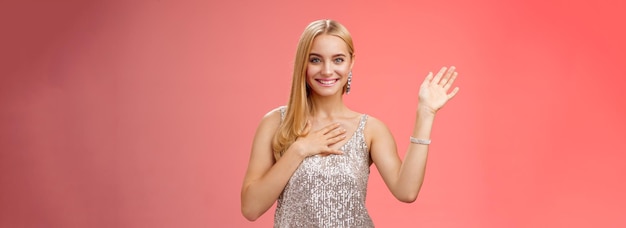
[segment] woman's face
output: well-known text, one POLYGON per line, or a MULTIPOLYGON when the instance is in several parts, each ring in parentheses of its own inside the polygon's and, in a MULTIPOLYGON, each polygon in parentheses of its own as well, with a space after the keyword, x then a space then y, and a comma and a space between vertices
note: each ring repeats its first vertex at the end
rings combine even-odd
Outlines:
POLYGON ((348 75, 352 68, 353 60, 348 50, 347 44, 340 38, 332 35, 327 35, 323 34, 318 36, 314 39, 308 61, 306 80, 310 88, 312 93, 321 96, 329 96, 343 93, 343 88, 347 81, 348 75))

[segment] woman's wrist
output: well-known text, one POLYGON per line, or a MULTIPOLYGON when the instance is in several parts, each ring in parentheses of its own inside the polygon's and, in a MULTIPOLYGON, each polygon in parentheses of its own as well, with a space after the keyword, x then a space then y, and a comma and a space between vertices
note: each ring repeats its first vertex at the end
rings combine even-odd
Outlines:
MULTIPOLYGON (((417 139, 430 140, 430 135, 431 131, 434 121, 436 113, 430 109, 426 107, 418 105, 418 110, 417 108, 414 130, 412 136, 417 139)), ((423 144, 422 142, 418 144, 423 144)))
POLYGON ((416 113, 418 118, 432 119, 435 117, 436 113, 436 111, 431 108, 422 105, 418 105, 417 109, 417 113, 416 113))
POLYGON ((297 142, 299 141, 294 141, 285 153, 290 153, 297 156, 298 158, 302 159, 306 158, 305 150, 303 149, 306 149, 297 142))

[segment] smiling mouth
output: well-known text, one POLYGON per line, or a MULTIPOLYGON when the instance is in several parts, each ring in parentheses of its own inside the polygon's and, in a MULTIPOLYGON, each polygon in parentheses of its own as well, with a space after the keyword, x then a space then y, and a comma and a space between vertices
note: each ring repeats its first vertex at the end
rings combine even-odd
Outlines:
POLYGON ((317 81, 321 84, 325 86, 330 86, 334 85, 338 80, 339 82, 339 79, 314 79, 317 81))

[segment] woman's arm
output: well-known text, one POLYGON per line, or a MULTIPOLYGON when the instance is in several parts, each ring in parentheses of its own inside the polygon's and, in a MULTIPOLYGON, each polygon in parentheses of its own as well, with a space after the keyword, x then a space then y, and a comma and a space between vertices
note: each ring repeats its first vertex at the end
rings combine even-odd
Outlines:
MULTIPOLYGON (((370 151, 373 161, 376 165, 384 181, 394 196, 399 200, 403 202, 412 202, 416 199, 424 179, 425 170, 428 151, 428 145, 410 143, 403 163, 398 156, 396 144, 388 128, 379 120, 372 118, 368 132, 371 136, 371 147, 370 151)), ((449 100, 457 94, 458 87, 448 94, 447 92, 456 78, 457 74, 452 67, 446 71, 444 66, 435 77, 430 73, 423 82, 420 88, 419 99, 414 128, 412 136, 419 139, 429 139, 436 113, 449 100)))
POLYGON ((243 183, 241 195, 241 207, 242 213, 247 220, 254 221, 270 208, 279 196, 287 182, 300 163, 304 159, 296 153, 286 153, 275 165, 271 144, 272 138, 280 123, 280 114, 278 110, 274 110, 266 115, 262 120, 257 129, 253 142, 247 171, 243 183))
MULTIPOLYGON (((411 143, 408 148, 403 162, 398 155, 395 141, 391 133, 384 123, 374 118, 370 118, 368 123, 370 130, 368 131, 372 139, 370 152, 373 161, 380 173, 385 183, 391 192, 398 200, 409 203, 415 201, 422 184, 425 172, 428 149, 428 145, 415 144, 411 143)), ((417 112, 413 137, 423 139, 429 139, 433 121, 435 116, 431 114, 424 114, 417 112)))
POLYGON ((304 130, 305 136, 299 138, 284 152, 282 157, 275 163, 271 145, 272 139, 281 121, 280 113, 277 109, 266 115, 262 120, 258 128, 254 138, 248 168, 244 180, 241 193, 241 207, 242 213, 246 219, 253 221, 257 219, 271 207, 278 198, 292 175, 298 167, 304 158, 316 154, 340 154, 340 151, 330 149, 329 146, 339 141, 345 137, 345 130, 339 128, 339 124, 332 124, 315 132, 309 134, 310 124, 307 124, 304 130))

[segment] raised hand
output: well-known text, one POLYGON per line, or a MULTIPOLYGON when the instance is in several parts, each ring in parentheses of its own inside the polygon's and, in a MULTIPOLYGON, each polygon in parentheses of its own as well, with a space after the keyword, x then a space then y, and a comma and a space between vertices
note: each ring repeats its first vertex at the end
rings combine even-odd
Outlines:
POLYGON ((303 136, 298 137, 292 146, 297 146, 302 155, 305 157, 316 155, 342 154, 342 151, 329 148, 333 145, 345 139, 346 135, 346 130, 340 127, 340 123, 332 123, 317 131, 311 132, 311 125, 308 120, 303 131, 303 136))
POLYGON ((440 109, 451 99, 458 93, 459 89, 460 88, 456 87, 449 93, 448 92, 456 78, 458 74, 455 70, 454 66, 449 68, 443 67, 435 76, 431 71, 427 76, 423 82, 420 87, 419 96, 419 105, 423 108, 425 108, 433 113, 435 113, 440 109))

